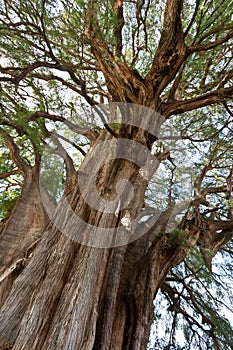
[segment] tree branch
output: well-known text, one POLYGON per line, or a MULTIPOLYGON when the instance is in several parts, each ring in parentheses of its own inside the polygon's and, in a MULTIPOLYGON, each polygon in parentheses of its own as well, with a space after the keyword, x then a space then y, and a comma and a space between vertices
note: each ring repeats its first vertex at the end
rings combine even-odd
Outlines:
MULTIPOLYGON (((233 37, 233 30, 231 30, 225 35, 219 39, 208 43, 206 44, 197 44, 190 47, 188 49, 189 54, 192 53, 196 52, 207 51, 221 45, 226 42, 233 37)), ((220 28, 218 28, 207 33, 205 35, 200 41, 205 40, 203 39, 209 36, 209 35, 220 30, 221 26, 220 28), (216 29, 220 29, 218 30, 216 29), (212 33, 210 34, 208 33, 212 33)), ((229 26, 226 27, 233 27, 233 25, 229 26)), ((223 26, 222 28, 224 28, 223 26)))
POLYGON ((198 40, 197 44, 201 44, 202 41, 214 34, 219 33, 219 32, 228 30, 233 28, 233 24, 229 24, 231 25, 225 25, 215 28, 214 28, 206 33, 198 40))
POLYGON ((122 53, 122 31, 125 21, 124 23, 123 8, 123 0, 114 0, 114 9, 116 13, 117 21, 117 22, 114 28, 114 34, 116 38, 116 55, 119 57, 121 57, 122 53))
POLYGON ((73 162, 71 158, 62 145, 59 140, 60 135, 54 134, 52 134, 51 137, 53 141, 57 147, 55 147, 57 148, 52 150, 52 153, 57 154, 64 160, 66 169, 66 183, 70 181, 73 176, 76 172, 73 162))
POLYGON ((113 55, 104 38, 101 29, 95 10, 96 6, 95 0, 90 0, 88 6, 86 13, 87 20, 86 21, 86 28, 84 29, 84 33, 88 42, 90 43, 92 52, 96 59, 105 78, 107 87, 112 97, 113 101, 122 102, 140 103, 139 94, 143 100, 145 97, 145 85, 142 78, 138 72, 128 66, 125 62, 123 63, 113 55))
POLYGON ((3 135, 4 141, 9 149, 11 158, 19 169, 20 172, 24 175, 26 175, 27 172, 30 168, 25 162, 20 155, 19 149, 15 143, 12 137, 8 134, 2 129, 0 127, 0 133, 3 135))
POLYGON ((226 99, 232 97, 233 93, 233 86, 226 88, 221 88, 205 94, 196 97, 188 100, 180 101, 174 101, 170 103, 164 103, 161 109, 161 112, 163 116, 167 118, 168 117, 172 115, 180 114, 186 112, 196 109, 211 105, 217 103, 222 102, 226 99))
POLYGON ((186 56, 186 47, 184 42, 184 38, 182 24, 181 16, 183 5, 183 0, 167 0, 166 5, 164 17, 163 27, 158 47, 150 70, 145 78, 146 85, 150 85, 150 98, 154 96, 159 96, 163 90, 174 78, 183 63, 186 56))
POLYGON ((11 171, 10 171, 0 174, 0 179, 4 179, 12 175, 19 174, 20 173, 18 169, 16 169, 11 171))
POLYGON ((196 0, 196 3, 194 12, 190 22, 184 33, 184 37, 186 37, 194 22, 198 12, 198 10, 200 6, 200 0, 196 0))
POLYGON ((63 117, 58 115, 51 114, 44 111, 39 111, 29 115, 26 118, 28 121, 37 119, 38 118, 45 118, 54 121, 58 121, 64 123, 68 128, 76 133, 86 136, 91 142, 95 141, 97 137, 97 135, 95 131, 87 128, 83 128, 79 127, 71 122, 72 121, 67 120, 63 117))
POLYGON ((51 134, 55 136, 59 139, 61 139, 70 144, 75 148, 84 156, 86 156, 86 154, 84 150, 79 146, 77 145, 73 142, 68 139, 62 135, 55 133, 51 134))

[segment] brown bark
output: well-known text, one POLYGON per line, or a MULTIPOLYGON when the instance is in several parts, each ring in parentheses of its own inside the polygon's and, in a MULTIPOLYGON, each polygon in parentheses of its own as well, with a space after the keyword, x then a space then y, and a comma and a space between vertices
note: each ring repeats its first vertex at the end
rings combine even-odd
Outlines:
MULTIPOLYGON (((168 271, 185 257, 191 245, 195 243, 199 234, 198 230, 187 233, 187 246, 171 241, 166 234, 158 235, 167 217, 162 217, 160 221, 144 236, 132 243, 116 248, 99 248, 82 245, 76 243, 63 234, 50 222, 29 263, 15 282, 8 298, 1 309, 0 320, 0 349, 61 349, 88 349, 146 349, 153 312, 153 300, 168 271)), ((117 159, 109 166, 108 162, 99 170, 96 186, 103 197, 114 197, 117 183, 124 178, 130 179, 134 189, 134 198, 129 198, 130 191, 124 191, 125 208, 112 214, 99 211, 88 206, 81 195, 79 185, 73 181, 68 188, 55 213, 63 224, 73 230, 73 235, 89 235, 88 228, 83 232, 79 232, 83 227, 73 227, 63 201, 68 200, 74 211, 95 227, 117 227, 127 211, 133 219, 140 213, 147 183, 139 174, 139 167, 131 162, 123 159, 117 159)), ((145 132, 138 128, 134 133, 134 138, 146 142, 145 132)), ((94 205, 96 201, 87 180, 85 192, 94 205)), ((81 166, 79 172, 91 170, 92 164, 88 161, 81 166)), ((90 151, 94 158, 99 139, 90 151)), ((99 138, 106 137, 104 132, 99 138)), ((109 154, 104 154, 107 160, 109 154)))
MULTIPOLYGON (((24 177, 24 181, 21 193, 9 218, 5 219, 2 226, 0 237, 0 305, 3 305, 5 299, 9 293, 11 288, 10 288, 15 278, 22 269, 34 247, 34 243, 42 236, 43 230, 49 220, 49 218, 44 208, 40 193, 38 168, 37 167, 30 169, 29 167, 24 177)), ((53 209, 53 205, 45 191, 44 193, 44 200, 47 200, 50 204, 52 212, 53 209)))
POLYGON ((145 241, 134 243, 126 247, 110 250, 75 246, 63 236, 57 237, 58 233, 54 232, 49 245, 45 240, 36 253, 28 268, 15 283, 14 289, 2 310, 4 316, 1 320, 1 349, 7 348, 2 344, 11 344, 13 349, 141 349, 145 349, 148 339, 150 326, 153 314, 153 300, 158 289, 170 268, 179 262, 187 253, 186 249, 178 247, 169 247, 166 237, 156 243, 149 253, 145 241), (33 280, 28 284, 29 278, 33 275, 33 280), (142 255, 139 259, 136 254, 142 255))

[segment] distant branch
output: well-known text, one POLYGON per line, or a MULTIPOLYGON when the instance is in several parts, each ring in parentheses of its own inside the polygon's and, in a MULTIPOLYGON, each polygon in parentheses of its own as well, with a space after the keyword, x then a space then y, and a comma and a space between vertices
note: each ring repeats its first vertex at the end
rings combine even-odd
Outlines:
POLYGON ((57 154, 63 159, 65 164, 66 170, 66 181, 70 181, 72 177, 76 172, 73 162, 72 158, 69 155, 62 145, 59 140, 59 136, 61 135, 53 134, 52 133, 51 137, 53 141, 57 147, 51 151, 52 153, 57 154))
POLYGON ((55 136, 59 139, 63 139, 62 140, 68 143, 74 147, 76 149, 84 156, 86 156, 86 153, 85 152, 81 147, 77 145, 73 142, 68 139, 62 135, 55 133, 51 134, 55 136))
POLYGON ((184 33, 184 37, 186 37, 194 22, 197 15, 200 4, 200 0, 196 0, 196 3, 194 12, 190 22, 187 28, 184 33))
MULTIPOLYGON (((221 45, 226 42, 233 37, 233 30, 232 30, 227 33, 227 34, 223 36, 219 39, 212 41, 206 44, 197 44, 192 46, 188 48, 188 52, 191 53, 196 52, 207 51, 211 49, 215 48, 221 45)), ((210 31, 210 32, 205 34, 205 36, 199 41, 201 41, 205 40, 203 39, 218 31, 222 30, 224 30, 220 28, 224 28, 226 27, 215 28, 217 29, 210 31)), ((232 24, 231 26, 227 26, 227 28, 232 28, 233 26, 232 24)))
POLYGON ((207 38, 214 34, 224 31, 225 31, 229 30, 233 28, 233 24, 229 24, 231 25, 225 25, 215 28, 212 29, 206 33, 199 39, 197 44, 201 44, 202 41, 207 38))
POLYGON ((68 128, 76 133, 86 136, 90 141, 94 141, 96 139, 97 135, 95 131, 88 128, 82 128, 76 125, 70 121, 65 119, 64 117, 57 115, 48 113, 44 111, 39 111, 29 115, 26 118, 28 121, 37 119, 38 118, 45 118, 53 121, 57 121, 61 122, 67 126, 68 128))

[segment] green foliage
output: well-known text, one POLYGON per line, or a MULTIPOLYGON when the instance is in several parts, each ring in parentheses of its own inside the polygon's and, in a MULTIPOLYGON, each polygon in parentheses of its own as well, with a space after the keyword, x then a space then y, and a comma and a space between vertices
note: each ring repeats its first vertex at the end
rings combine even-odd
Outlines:
MULTIPOLYGON (((14 174, 16 175, 9 176, 4 179, 0 179, 0 220, 9 216, 16 202, 21 191, 22 177, 18 174, 14 174)), ((0 174, 8 173, 15 170, 15 166, 13 162, 9 156, 9 153, 6 147, 1 146, 0 153, 0 174)), ((0 135, 0 141, 2 139, 0 135)))
POLYGON ((41 185, 45 187, 49 194, 56 202, 60 199, 65 187, 65 177, 64 164, 61 158, 58 156, 45 151, 47 155, 44 154, 43 161, 41 165, 40 174, 40 179, 41 185))
POLYGON ((17 188, 6 190, 4 192, 0 193, 0 219, 7 218, 10 214, 20 194, 20 189, 19 187, 17 188))
POLYGON ((169 232, 169 241, 172 246, 176 245, 179 246, 187 246, 187 237, 186 233, 182 230, 178 228, 175 229, 169 232))
MULTIPOLYGON (((170 294, 162 290, 160 297, 156 300, 155 309, 155 321, 154 335, 151 339, 156 337, 157 335, 161 349, 166 347, 169 343, 175 349, 181 348, 185 350, 204 349, 206 350, 214 348, 217 341, 220 350, 230 350, 232 347, 232 300, 232 265, 226 263, 218 253, 213 262, 214 270, 212 273, 205 267, 203 258, 200 250, 195 246, 185 261, 172 270, 167 279, 167 284, 171 287, 170 292, 172 292, 181 309, 178 313, 175 308, 171 306, 173 302, 170 294), (165 328, 167 333, 160 331, 165 328), (162 307, 158 307, 162 303, 162 307)), ((156 345, 153 349, 159 349, 156 345)), ((152 339, 150 344, 153 345, 152 339)))

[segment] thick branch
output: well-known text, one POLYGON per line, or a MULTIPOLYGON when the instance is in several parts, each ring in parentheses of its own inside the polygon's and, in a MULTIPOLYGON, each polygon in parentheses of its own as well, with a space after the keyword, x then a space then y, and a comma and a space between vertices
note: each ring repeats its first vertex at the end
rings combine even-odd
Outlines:
POLYGON ((116 38, 116 54, 120 57, 122 54, 122 30, 124 25, 123 6, 123 0, 114 0, 114 9, 116 13, 117 21, 117 22, 114 29, 114 34, 116 38))
POLYGON ((176 101, 169 103, 164 103, 163 107, 162 108, 162 114, 166 117, 170 117, 168 116, 179 114, 200 108, 211 105, 217 103, 222 102, 226 99, 232 97, 233 93, 233 86, 226 88, 221 88, 211 92, 202 95, 188 100, 180 101, 176 101))
POLYGON ((159 95, 164 88, 170 83, 175 76, 183 62, 186 55, 186 48, 184 42, 184 38, 182 25, 181 16, 183 5, 183 0, 168 0, 166 4, 166 8, 165 10, 163 28, 160 41, 150 70, 145 78, 147 84, 150 83, 153 90, 157 89, 156 90, 156 95, 159 95))
MULTIPOLYGON (((92 0, 88 3, 88 8, 86 14, 87 19, 86 22, 87 24, 84 33, 88 42, 90 43, 92 52, 96 59, 103 74, 104 74, 108 90, 114 101, 128 102, 140 104, 144 104, 145 92, 145 86, 142 78, 136 70, 130 68, 125 62, 123 63, 116 59, 105 40, 95 11, 96 5, 96 1, 92 0)), ((118 38, 119 40, 119 33, 118 38)))
POLYGON ((15 170, 10 171, 0 174, 0 179, 4 179, 12 175, 19 174, 19 170, 15 169, 15 170))
POLYGON ((211 221, 210 221, 209 225, 212 232, 216 232, 220 230, 227 230, 231 231, 231 238, 233 234, 233 220, 213 220, 211 221))
POLYGON ((224 186, 215 187, 211 187, 205 188, 201 190, 201 193, 205 195, 207 194, 216 193, 214 194, 219 193, 225 193, 229 190, 228 189, 227 185, 222 185, 224 186))

